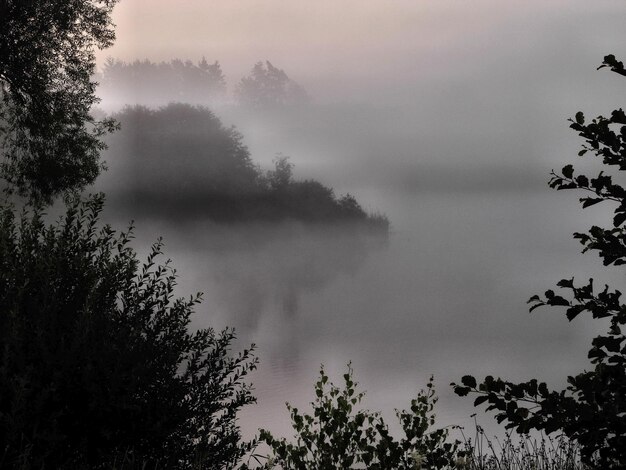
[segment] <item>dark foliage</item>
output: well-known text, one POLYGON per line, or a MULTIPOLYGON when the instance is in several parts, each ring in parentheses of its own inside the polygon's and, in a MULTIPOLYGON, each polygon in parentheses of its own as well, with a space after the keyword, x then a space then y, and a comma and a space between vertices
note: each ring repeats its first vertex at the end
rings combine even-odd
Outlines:
MULTIPOLYGON (((463 376, 462 385, 453 385, 457 394, 464 396, 471 392, 478 393, 475 404, 488 403, 487 410, 496 410, 497 422, 506 422, 508 427, 524 433, 533 429, 544 430, 549 433, 559 431, 579 443, 583 461, 596 468, 609 469, 626 469, 626 337, 623 332, 626 321, 626 305, 621 302, 621 292, 607 287, 595 289, 592 278, 587 284, 577 285, 573 279, 563 279, 556 285, 567 293, 562 296, 549 289, 543 296, 533 296, 529 301, 532 310, 542 306, 564 307, 569 321, 585 313, 596 319, 603 319, 608 325, 607 333, 594 338, 588 356, 594 368, 568 378, 568 387, 562 391, 550 391, 545 384, 534 380, 517 384, 488 376, 480 385, 472 376, 463 376)), ((583 174, 576 174, 572 165, 567 165, 558 173, 553 171, 550 186, 558 190, 571 189, 583 190, 587 195, 579 199, 583 208, 606 202, 615 204, 612 226, 608 228, 594 226, 586 233, 575 233, 574 237, 584 246, 583 252, 596 250, 606 266, 626 264, 626 189, 615 183, 613 177, 601 171, 592 179, 583 174)), ((578 155, 590 154, 601 159, 603 164, 621 171, 626 170, 626 116, 621 108, 612 112, 609 118, 600 116, 587 123, 582 112, 577 113, 569 126, 587 141, 578 155)), ((626 75, 623 64, 609 54, 599 68, 606 67, 619 74, 626 75)))
POLYGON ((97 101, 94 92, 95 84, 91 80, 95 64, 94 49, 110 46, 115 36, 109 14, 117 0, 0 0, 0 138, 1 174, 18 192, 35 200, 49 202, 53 196, 66 191, 80 189, 93 182, 100 171, 99 154, 104 147, 99 137, 115 128, 112 120, 96 121, 90 114, 90 109, 97 101))
POLYGON ((236 421, 238 410, 254 400, 244 379, 256 363, 249 350, 233 356, 228 352, 234 335, 230 329, 217 333, 210 329, 189 332, 190 316, 200 297, 172 300, 176 273, 166 265, 156 265, 162 243, 155 243, 145 264, 141 267, 128 243, 132 232, 116 233, 108 226, 98 229, 98 215, 102 207, 102 197, 95 197, 84 203, 75 203, 57 224, 47 226, 40 211, 22 215, 18 221, 11 206, 0 209, 0 464, 5 468, 90 468, 101 465, 107 468, 120 459, 137 462, 138 468, 231 468, 251 446, 243 442, 236 421))
POLYGON ((458 450, 459 442, 448 442, 448 428, 430 430, 435 423, 434 406, 437 401, 432 379, 428 383, 426 391, 420 391, 411 404, 410 410, 397 410, 396 414, 404 435, 401 439, 394 438, 380 413, 357 409, 365 394, 356 390, 358 384, 354 381, 351 366, 344 377, 344 385, 342 389, 332 384, 322 366, 319 379, 315 386, 315 400, 312 404, 313 415, 303 414, 298 409, 288 405, 294 429, 296 433, 294 443, 283 438, 277 439, 267 430, 260 430, 261 440, 270 446, 273 454, 263 468, 274 468, 275 463, 285 470, 305 470, 314 469, 325 470, 363 468, 375 470, 394 469, 403 470, 427 468, 432 469, 449 469, 464 463, 463 452, 458 450))
POLYGON ((202 191, 229 196, 250 192, 257 186, 258 172, 252 162, 248 149, 243 143, 241 134, 235 129, 225 127, 217 116, 206 108, 186 104, 172 103, 158 110, 154 110, 141 106, 128 107, 114 116, 122 125, 122 130, 110 138, 112 149, 109 159, 116 164, 116 172, 126 177, 137 193, 159 192, 166 197, 174 197, 178 194, 202 191))
POLYGON ((386 233, 389 224, 385 217, 366 214, 353 196, 336 197, 332 189, 312 180, 300 181, 293 179, 293 166, 286 157, 276 157, 274 170, 263 171, 253 162, 239 132, 233 128, 226 128, 209 109, 185 104, 171 104, 156 111, 141 106, 129 107, 114 117, 122 123, 122 130, 110 138, 111 151, 108 160, 124 181, 118 180, 117 197, 124 195, 124 204, 144 213, 159 216, 176 214, 193 218, 202 216, 225 222, 292 219, 314 223, 341 222, 357 224, 386 233))
POLYGON ((136 61, 128 63, 119 60, 109 59, 106 63, 99 78, 100 84, 99 91, 110 100, 126 104, 163 105, 173 101, 181 102, 209 104, 224 99, 226 94, 226 81, 219 62, 209 63, 204 58, 196 64, 190 61, 184 61, 177 59, 167 62, 154 63, 148 60, 136 61))

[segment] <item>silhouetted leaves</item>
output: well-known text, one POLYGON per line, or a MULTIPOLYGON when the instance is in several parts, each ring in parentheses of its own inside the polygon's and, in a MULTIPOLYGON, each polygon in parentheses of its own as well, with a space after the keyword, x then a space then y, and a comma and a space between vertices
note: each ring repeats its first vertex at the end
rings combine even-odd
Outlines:
POLYGON ((73 204, 57 224, 47 225, 40 210, 17 220, 12 207, 0 207, 0 386, 0 442, 3 468, 112 468, 115 459, 131 457, 138 462, 137 468, 231 468, 251 446, 243 441, 236 421, 240 408, 254 401, 244 377, 257 364, 247 349, 236 355, 229 352, 234 335, 230 329, 217 333, 210 329, 189 332, 190 316, 200 297, 173 300, 176 273, 167 265, 156 264, 163 244, 155 242, 145 264, 141 266, 129 244, 133 232, 115 233, 109 226, 97 227, 103 199, 97 196, 83 204, 73 204))
POLYGON ((573 167, 570 163, 570 165, 566 165, 562 170, 562 174, 567 178, 571 179, 573 175, 573 167))
POLYGON ((472 388, 475 388, 477 385, 475 378, 471 376, 467 375, 466 375, 462 377, 462 382, 464 386, 472 388))
POLYGON ((589 207, 605 200, 602 198, 582 198, 579 200, 583 203, 582 206, 583 209, 589 207))
POLYGON ((626 72, 624 68, 623 62, 617 60, 613 54, 611 54, 604 57, 603 63, 598 67, 598 70, 605 67, 610 67, 611 71, 615 72, 622 75, 626 76, 626 72))
MULTIPOLYGON (((473 377, 463 376, 461 385, 452 384, 456 393, 461 396, 478 393, 475 405, 487 403, 487 410, 495 410, 497 422, 506 422, 506 427, 525 433, 531 430, 542 430, 548 433, 559 431, 580 444, 583 461, 594 468, 611 469, 624 469, 626 465, 626 338, 622 331, 626 322, 626 305, 621 302, 621 292, 607 287, 598 291, 594 287, 592 278, 586 285, 577 286, 573 278, 560 280, 556 286, 568 292, 564 297, 549 289, 543 296, 534 295, 529 299, 530 311, 543 306, 566 307, 566 318, 571 321, 585 311, 595 319, 607 319, 609 327, 607 333, 594 338, 588 354, 594 369, 568 378, 568 387, 561 392, 549 391, 545 383, 537 384, 536 380, 518 384, 487 376, 477 387, 473 377)), ((606 265, 626 265, 626 232, 622 226, 626 220, 626 190, 602 171, 594 178, 575 174, 573 165, 566 165, 559 174, 553 171, 549 185, 557 190, 576 189, 594 193, 593 197, 579 198, 584 209, 606 200, 616 204, 611 228, 591 227, 587 233, 575 233, 574 237, 584 246, 583 252, 595 249, 606 265)), ((600 116, 587 123, 582 112, 577 113, 570 127, 587 141, 579 156, 591 154, 601 158, 603 164, 626 171, 626 116, 621 108, 612 112, 610 119, 600 116)), ((608 67, 613 71, 626 76, 623 64, 608 54, 599 68, 608 67)))
POLYGON ((116 0, 68 0, 10 1, 4 0, 0 24, 0 120, 3 124, 0 134, 0 149, 3 161, 0 167, 2 176, 20 193, 37 201, 49 202, 56 194, 79 189, 93 182, 100 171, 99 153, 104 147, 101 137, 115 128, 111 120, 96 121, 90 113, 90 108, 98 101, 94 93, 95 83, 90 80, 95 68, 94 50, 111 46, 114 36, 110 15, 116 0))
POLYGON ((431 377, 425 391, 420 391, 417 397, 411 401, 410 410, 395 410, 404 435, 399 441, 392 436, 388 427, 379 413, 357 409, 365 394, 356 390, 357 384, 353 379, 352 370, 349 365, 348 373, 344 374, 344 388, 339 388, 330 382, 323 367, 320 371, 320 378, 315 385, 315 400, 312 404, 312 415, 301 413, 298 409, 288 405, 296 440, 291 442, 283 438, 277 439, 267 430, 260 430, 260 439, 270 446, 272 454, 263 468, 273 468, 277 465, 286 470, 315 469, 339 469, 366 468, 375 470, 428 468, 437 469, 452 468, 457 457, 464 453, 458 450, 459 442, 448 442, 448 429, 430 430, 435 422, 433 411, 437 399, 431 377))

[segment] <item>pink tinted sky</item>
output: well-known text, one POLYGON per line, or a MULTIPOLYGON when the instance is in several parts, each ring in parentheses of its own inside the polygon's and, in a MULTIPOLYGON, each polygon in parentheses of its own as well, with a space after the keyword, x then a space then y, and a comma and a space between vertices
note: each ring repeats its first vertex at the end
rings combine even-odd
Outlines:
POLYGON ((205 55, 208 60, 219 60, 225 73, 232 83, 237 80, 258 60, 270 60, 316 94, 344 94, 356 85, 357 93, 388 85, 398 86, 440 76, 458 75, 462 78, 474 79, 502 64, 525 69, 537 61, 542 64, 560 51, 597 58, 611 50, 615 53, 615 43, 624 45, 626 13, 622 0, 585 1, 579 0, 513 0, 504 2, 498 0, 332 0, 121 0, 113 13, 117 28, 117 42, 112 48, 98 54, 100 65, 108 55, 127 61, 145 57, 156 61, 176 58, 196 60, 205 55))

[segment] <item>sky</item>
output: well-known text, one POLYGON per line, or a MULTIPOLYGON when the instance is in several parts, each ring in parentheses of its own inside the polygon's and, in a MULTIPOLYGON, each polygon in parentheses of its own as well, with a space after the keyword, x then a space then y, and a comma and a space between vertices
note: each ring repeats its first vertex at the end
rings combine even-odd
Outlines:
POLYGON ((598 58, 614 47, 625 17, 620 0, 606 0, 595 2, 557 0, 551 1, 514 1, 478 0, 470 2, 455 0, 321 0, 313 2, 277 0, 217 0, 208 2, 201 0, 127 0, 119 3, 114 12, 118 40, 112 48, 100 54, 100 62, 109 55, 122 59, 149 58, 156 61, 177 58, 220 60, 227 75, 238 79, 258 60, 269 60, 287 70, 290 75, 323 100, 323 90, 350 96, 356 91, 377 89, 377 93, 390 98, 397 87, 410 89, 416 80, 443 76, 466 80, 489 74, 499 76, 525 75, 529 81, 536 84, 564 71, 563 66, 571 67, 574 55, 579 66, 598 64, 598 58))
MULTIPOLYGON (((119 2, 113 13, 118 39, 113 47, 97 54, 101 66, 108 56, 128 61, 147 58, 153 61, 180 59, 219 61, 231 88, 260 60, 269 60, 308 90, 315 104, 337 106, 340 131, 323 133, 328 140, 342 140, 341 159, 348 162, 352 153, 371 160, 372 166, 381 166, 380 152, 391 152, 397 170, 406 175, 414 172, 416 141, 420 146, 419 164, 437 167, 498 165, 505 168, 530 166, 545 171, 569 156, 570 148, 558 148, 569 136, 565 120, 581 109, 596 115, 612 106, 615 93, 622 93, 619 78, 599 74, 595 69, 607 53, 626 56, 626 11, 621 0, 585 1, 516 1, 478 0, 466 3, 456 0, 321 0, 313 2, 276 0, 128 0, 119 2), (379 113, 377 120, 363 116, 369 113, 379 113)), ((267 148, 255 137, 262 123, 248 128, 237 122, 258 159, 269 163, 277 151, 291 156, 301 169, 324 160, 307 145, 290 145, 286 139, 267 148)), ((367 179, 369 175, 337 170, 342 176, 367 179)), ((321 147, 319 136, 310 131, 308 138, 321 147)), ((328 154, 328 149, 319 148, 317 153, 328 154)), ((384 173, 390 168, 376 168, 384 173)))

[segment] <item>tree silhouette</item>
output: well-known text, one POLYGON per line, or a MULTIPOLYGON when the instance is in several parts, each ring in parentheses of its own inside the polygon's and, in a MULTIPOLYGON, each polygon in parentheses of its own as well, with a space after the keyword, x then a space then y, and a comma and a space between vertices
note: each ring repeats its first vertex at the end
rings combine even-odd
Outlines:
POLYGON ((385 216, 373 216, 365 212, 353 196, 337 197, 332 189, 315 180, 299 180, 293 177, 294 166, 287 157, 278 154, 272 170, 264 171, 253 161, 240 133, 235 128, 225 126, 213 112, 204 107, 178 103, 173 103, 156 110, 140 106, 128 107, 113 116, 122 124, 122 129, 110 137, 107 161, 118 176, 115 189, 117 196, 123 195, 124 206, 128 209, 131 200, 141 213, 165 217, 188 216, 194 219, 200 216, 222 221, 238 221, 294 219, 308 222, 360 224, 382 234, 386 234, 389 224, 385 216))
POLYGON ((137 60, 129 63, 109 58, 106 62, 101 73, 101 83, 100 90, 102 94, 116 102, 127 104, 158 105, 165 105, 171 102, 214 104, 224 99, 226 94, 226 81, 219 62, 208 63, 204 57, 197 64, 177 59, 167 62, 154 63, 148 60, 137 60))
POLYGON ((70 190, 80 189, 93 182, 100 171, 99 154, 104 147, 100 137, 115 128, 111 120, 97 121, 90 115, 90 109, 98 100, 94 93, 95 83, 90 80, 95 68, 94 49, 108 47, 115 37, 110 15, 116 0, 48 0, 32 1, 0 0, 0 124, 0 151, 4 160, 0 167, 1 174, 18 192, 35 200, 49 202, 55 195, 70 190))
POLYGON ((122 130, 112 136, 110 140, 112 151, 107 157, 118 173, 124 175, 137 193, 154 193, 164 198, 174 198, 178 195, 195 194, 201 191, 217 195, 240 195, 256 189, 258 174, 242 136, 235 128, 223 125, 219 118, 207 108, 179 103, 173 103, 154 111, 142 106, 128 107, 114 116, 122 125, 122 130))
MULTIPOLYGON (((551 289, 543 295, 530 297, 531 311, 542 306, 557 306, 566 308, 566 317, 570 321, 584 313, 609 323, 607 333, 594 338, 588 354, 594 369, 567 378, 569 386, 563 391, 550 391, 545 383, 539 383, 535 379, 518 384, 489 376, 479 385, 473 376, 463 376, 461 385, 452 384, 457 394, 463 396, 471 392, 480 394, 473 404, 488 403, 487 410, 497 410, 496 419, 524 434, 534 429, 550 432, 559 431, 580 444, 583 461, 594 468, 611 469, 626 469, 626 337, 623 332, 626 321, 626 305, 620 302, 621 292, 607 287, 596 289, 592 279, 584 285, 576 285, 573 279, 563 279, 556 285, 569 293, 564 296, 558 295, 551 289)), ((592 179, 583 174, 576 174, 572 165, 567 165, 558 173, 553 171, 550 186, 558 190, 575 189, 583 191, 586 195, 580 199, 583 208, 606 202, 615 204, 612 226, 608 228, 594 226, 586 233, 575 233, 574 238, 578 239, 586 251, 597 251, 606 266, 626 265, 626 189, 613 181, 613 177, 601 171, 592 179)), ((570 127, 586 140, 578 156, 590 154, 601 159, 604 165, 626 171, 626 115, 621 108, 612 112, 609 118, 601 116, 588 122, 581 111, 577 113, 570 127)), ((599 68, 607 67, 621 75, 626 75, 623 63, 608 54, 599 68)))
POLYGON ((288 187, 293 181, 293 171, 294 165, 289 160, 289 158, 283 155, 278 155, 273 161, 275 166, 274 170, 268 171, 266 175, 266 178, 269 188, 275 191, 279 191, 288 187))
POLYGON ((288 77, 284 71, 274 66, 268 60, 264 63, 258 61, 253 67, 249 75, 242 78, 235 90, 235 95, 238 102, 242 105, 254 108, 271 108, 277 106, 299 104, 304 103, 308 101, 308 96, 305 90, 299 85, 288 77))
POLYGON ((103 197, 95 197, 83 204, 74 203, 59 224, 47 225, 38 209, 17 222, 13 208, 5 206, 0 209, 0 389, 0 466, 7 468, 93 468, 103 464, 107 468, 120 459, 136 463, 138 468, 232 468, 251 445, 242 441, 236 418, 240 408, 254 401, 244 377, 257 364, 248 349, 233 357, 228 351, 235 334, 229 329, 216 334, 211 328, 189 332, 190 317, 199 298, 172 300, 176 277, 169 265, 157 265, 162 243, 156 242, 142 267, 128 244, 133 232, 116 233, 108 225, 98 229, 98 215, 102 209, 103 197))
MULTIPOLYGON (((99 153, 105 146, 99 138, 114 127, 112 120, 97 122, 89 113, 96 100, 91 76, 94 70, 94 48, 109 46, 114 36, 109 16, 116 0, 0 0, 0 142, 3 154, 2 174, 19 192, 31 198, 18 219, 14 206, 0 202, 0 468, 203 468, 212 469, 233 468, 252 445, 243 441, 236 420, 240 408, 254 401, 244 377, 257 365, 250 349, 235 355, 230 353, 233 331, 189 330, 190 319, 199 297, 173 300, 176 277, 168 263, 158 265, 162 242, 154 244, 146 262, 141 266, 129 244, 133 232, 116 233, 108 226, 99 227, 98 219, 104 200, 100 195, 81 203, 75 197, 63 218, 49 226, 41 205, 60 193, 78 189, 94 180, 100 170, 99 153)), ((234 149, 245 160, 248 154, 234 149)))

